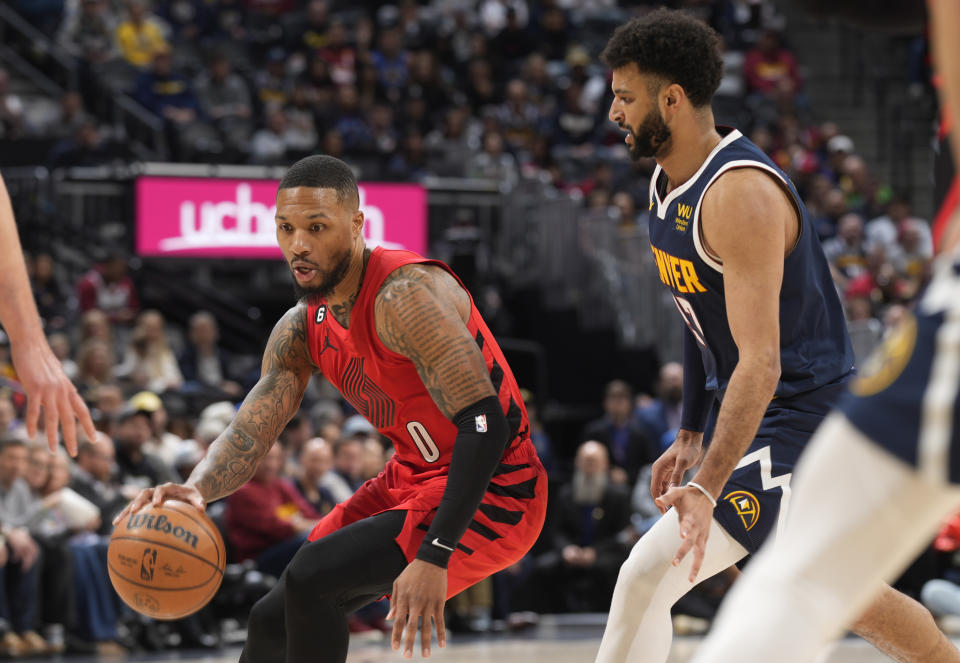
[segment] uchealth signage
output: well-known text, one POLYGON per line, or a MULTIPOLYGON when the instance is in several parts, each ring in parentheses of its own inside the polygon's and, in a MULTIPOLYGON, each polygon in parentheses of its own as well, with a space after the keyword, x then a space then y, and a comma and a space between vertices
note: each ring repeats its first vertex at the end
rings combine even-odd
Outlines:
MULTIPOLYGON (((136 184, 137 253, 142 256, 170 257, 282 258, 282 254, 277 244, 275 225, 275 199, 278 181, 206 178, 156 177, 139 177, 136 184)), ((359 183, 360 206, 365 218, 364 235, 369 247, 403 248, 422 254, 426 252, 427 228, 426 193, 422 186, 405 184, 359 183)))

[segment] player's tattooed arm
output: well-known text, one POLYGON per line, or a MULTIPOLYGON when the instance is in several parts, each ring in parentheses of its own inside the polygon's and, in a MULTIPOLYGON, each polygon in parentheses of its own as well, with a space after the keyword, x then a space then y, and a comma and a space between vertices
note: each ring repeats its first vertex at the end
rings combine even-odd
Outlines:
POLYGON ((205 457, 194 470, 186 484, 196 486, 207 502, 228 496, 252 477, 261 459, 269 450, 283 429, 299 408, 307 384, 315 368, 308 349, 305 306, 299 304, 286 313, 276 325, 268 341, 262 363, 261 378, 246 397, 232 423, 211 445, 205 457))
POLYGON ((469 296, 453 277, 437 266, 406 265, 392 272, 384 281, 375 300, 375 324, 378 335, 387 348, 410 359, 415 365, 422 380, 441 412, 450 419, 464 408, 495 394, 482 354, 466 325, 470 309, 469 296))

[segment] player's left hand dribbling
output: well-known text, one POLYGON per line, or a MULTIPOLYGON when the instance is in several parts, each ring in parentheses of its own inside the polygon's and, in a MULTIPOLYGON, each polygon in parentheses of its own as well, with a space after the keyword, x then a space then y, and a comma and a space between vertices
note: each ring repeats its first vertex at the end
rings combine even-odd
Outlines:
POLYGON ((693 559, 689 579, 691 583, 695 582, 703 561, 713 515, 714 507, 706 497, 694 488, 685 486, 671 488, 656 500, 658 506, 665 511, 672 506, 676 508, 679 520, 680 534, 683 540, 672 562, 674 566, 678 566, 692 549, 693 559))
POLYGON ((415 558, 394 581, 391 599, 391 604, 387 619, 394 620, 391 645, 394 650, 398 650, 403 643, 403 655, 407 658, 411 658, 418 625, 422 617, 421 636, 422 656, 427 659, 430 655, 430 648, 432 637, 432 627, 436 625, 438 646, 445 647, 445 630, 443 613, 447 589, 447 572, 444 568, 415 558))

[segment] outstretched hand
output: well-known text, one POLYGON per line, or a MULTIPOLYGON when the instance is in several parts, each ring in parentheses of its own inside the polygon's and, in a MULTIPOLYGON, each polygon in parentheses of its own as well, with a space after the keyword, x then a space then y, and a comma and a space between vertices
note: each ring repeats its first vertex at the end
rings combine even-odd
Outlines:
POLYGON ((679 566, 688 553, 692 551, 693 559, 689 579, 691 583, 695 582, 703 562, 714 510, 714 506, 702 492, 689 486, 671 488, 654 501, 663 513, 671 507, 676 508, 680 527, 680 535, 683 540, 672 562, 673 566, 679 566))
POLYGON ((19 342, 12 345, 12 358, 17 375, 27 395, 26 427, 28 436, 33 439, 37 432, 41 408, 44 413, 46 435, 51 452, 56 452, 58 441, 58 430, 62 425, 64 444, 70 456, 77 456, 77 419, 90 441, 95 439, 96 431, 87 407, 73 385, 64 373, 60 363, 45 340, 41 338, 27 342, 19 342))
POLYGON ((447 585, 447 569, 419 559, 414 559, 394 581, 390 609, 386 619, 393 619, 392 648, 398 651, 403 640, 403 655, 407 658, 412 658, 414 643, 420 620, 422 657, 429 658, 432 635, 432 626, 436 627, 438 645, 442 648, 446 644, 443 612, 446 599, 447 585))

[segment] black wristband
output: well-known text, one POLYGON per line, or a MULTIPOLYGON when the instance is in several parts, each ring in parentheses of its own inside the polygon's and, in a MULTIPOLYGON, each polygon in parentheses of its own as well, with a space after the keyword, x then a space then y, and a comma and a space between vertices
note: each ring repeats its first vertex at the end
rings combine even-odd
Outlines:
POLYGON ((417 553, 417 558, 445 568, 459 541, 476 513, 508 442, 509 428, 501 405, 496 396, 489 396, 463 409, 452 419, 458 430, 443 496, 427 533, 417 553))

